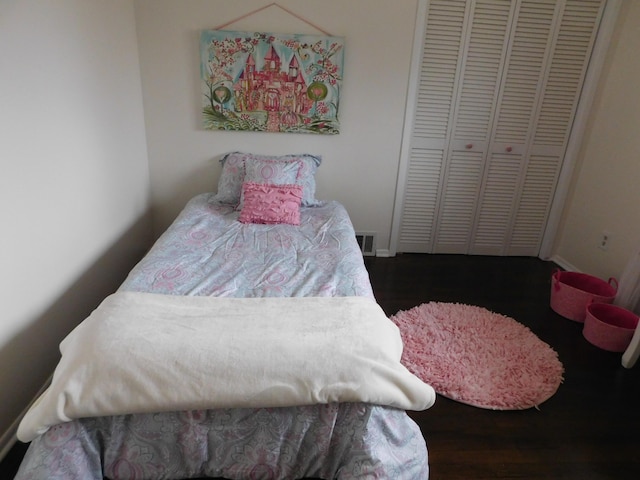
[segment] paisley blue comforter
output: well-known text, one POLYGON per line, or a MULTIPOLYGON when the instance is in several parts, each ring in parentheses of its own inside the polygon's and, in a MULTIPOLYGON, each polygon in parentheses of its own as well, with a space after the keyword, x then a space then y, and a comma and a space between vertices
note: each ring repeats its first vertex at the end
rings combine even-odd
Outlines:
MULTIPOLYGON (((331 404, 278 408, 240 408, 139 414, 79 419, 54 426, 32 442, 16 478, 21 479, 174 479, 208 477, 222 477, 230 479, 292 479, 310 477, 330 479, 370 479, 423 480, 428 478, 427 448, 419 428, 403 410, 365 403, 335 403, 331 404)), ((279 225, 248 225, 237 222, 238 212, 231 207, 213 202, 211 194, 202 194, 191 200, 175 221, 128 276, 119 290, 184 295, 204 295, 237 297, 348 296, 374 296, 347 211, 338 202, 328 202, 317 207, 301 208, 301 226, 279 225)))

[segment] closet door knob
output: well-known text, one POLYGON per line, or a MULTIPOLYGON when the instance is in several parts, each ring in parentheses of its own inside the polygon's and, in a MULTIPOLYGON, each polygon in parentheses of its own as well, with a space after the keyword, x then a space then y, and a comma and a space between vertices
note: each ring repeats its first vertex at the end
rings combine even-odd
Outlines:
POLYGON ((507 146, 505 150, 507 151, 505 152, 511 152, 513 150, 511 146, 507 146))
POLYGON ((466 144, 465 148, 467 149, 471 149, 473 148, 473 144, 469 143, 470 144, 466 144))

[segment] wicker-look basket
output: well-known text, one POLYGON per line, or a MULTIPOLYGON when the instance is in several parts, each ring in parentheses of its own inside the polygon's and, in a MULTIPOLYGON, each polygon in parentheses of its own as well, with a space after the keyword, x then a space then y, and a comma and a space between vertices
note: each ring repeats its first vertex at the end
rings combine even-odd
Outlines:
POLYGON ((617 281, 613 277, 607 282, 599 278, 584 273, 561 271, 557 270, 552 274, 550 307, 557 313, 568 319, 580 322, 585 322, 587 306, 593 303, 612 303, 617 292, 617 281))
POLYGON ((638 325, 639 317, 632 312, 621 307, 611 304, 597 303, 588 306, 583 330, 583 336, 592 344, 602 349, 613 352, 624 352, 629 345, 634 334, 635 330, 638 325))

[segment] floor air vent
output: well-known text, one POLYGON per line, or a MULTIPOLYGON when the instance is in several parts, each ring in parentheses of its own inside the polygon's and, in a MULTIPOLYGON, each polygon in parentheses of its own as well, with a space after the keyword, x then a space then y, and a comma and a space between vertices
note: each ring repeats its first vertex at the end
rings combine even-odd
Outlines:
POLYGON ((359 246, 364 256, 375 256, 375 233, 356 232, 356 239, 359 246))

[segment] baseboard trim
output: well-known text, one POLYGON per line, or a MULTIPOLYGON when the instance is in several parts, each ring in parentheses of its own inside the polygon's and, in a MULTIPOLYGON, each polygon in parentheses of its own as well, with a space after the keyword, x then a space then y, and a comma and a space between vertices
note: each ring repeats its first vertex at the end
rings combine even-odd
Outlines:
POLYGON ((18 441, 17 434, 18 427, 22 419, 32 405, 48 387, 51 383, 53 375, 52 373, 51 375, 37 393, 27 406, 4 433, 0 437, 0 461, 2 461, 17 442, 18 441))
POLYGON ((567 271, 580 272, 580 270, 573 265, 562 257, 558 255, 551 256, 551 260, 562 268, 567 271))
POLYGON ((19 418, 14 421, 6 432, 0 438, 0 463, 6 457, 9 452, 17 442, 16 434, 20 419, 22 418, 22 414, 19 418))

